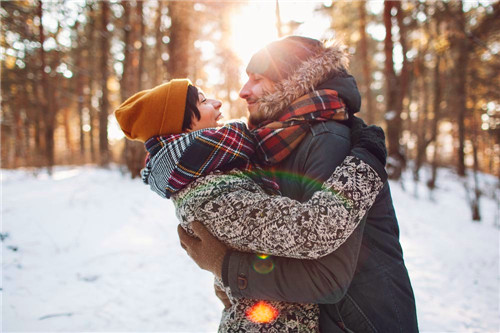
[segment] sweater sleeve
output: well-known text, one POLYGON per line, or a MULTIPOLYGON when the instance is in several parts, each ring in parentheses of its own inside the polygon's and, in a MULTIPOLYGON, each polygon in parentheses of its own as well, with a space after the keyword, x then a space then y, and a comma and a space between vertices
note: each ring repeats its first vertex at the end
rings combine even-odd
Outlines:
MULTIPOLYGON (((355 272, 366 219, 365 217, 352 233, 337 250, 321 258, 314 260, 308 260, 280 257, 271 257, 273 270, 264 275, 252 268, 258 258, 253 254, 236 251, 228 253, 224 260, 222 276, 225 285, 230 287, 232 295, 236 297, 294 302, 315 303, 336 303, 342 299, 347 291, 355 272)), ((296 171, 320 182, 327 178, 349 152, 349 140, 348 131, 341 136, 336 134, 334 129, 314 136, 310 141, 304 143, 306 150, 293 160, 298 166, 296 171)), ((316 188, 312 182, 303 182, 300 186, 302 195, 297 197, 307 200, 316 188)), ((384 169, 380 164, 377 169, 384 169)))
POLYGON ((237 171, 227 175, 217 174, 199 179, 173 199, 176 203, 177 213, 182 225, 186 226, 193 221, 203 221, 213 235, 235 249, 241 251, 262 253, 293 258, 316 259, 335 251, 352 233, 373 203, 384 182, 375 169, 358 157, 349 155, 323 185, 320 191, 315 192, 311 199, 303 203, 283 196, 271 196, 265 193, 247 178, 237 171))

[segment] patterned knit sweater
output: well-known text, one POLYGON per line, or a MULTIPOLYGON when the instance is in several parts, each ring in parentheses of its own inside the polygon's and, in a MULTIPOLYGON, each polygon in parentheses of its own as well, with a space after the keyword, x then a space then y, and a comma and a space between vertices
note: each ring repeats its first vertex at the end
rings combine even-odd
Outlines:
MULTIPOLYGON (((181 225, 191 234, 190 223, 194 221, 201 221, 214 236, 232 248, 241 251, 304 259, 315 259, 335 251, 352 233, 373 203, 384 182, 369 164, 354 156, 348 156, 323 185, 322 190, 317 192, 307 202, 301 203, 286 197, 268 194, 249 174, 238 169, 223 172, 220 166, 201 175, 171 196, 181 225)), ((319 310, 317 305, 279 302, 274 301, 266 303, 274 314, 269 322, 263 323, 249 315, 259 301, 247 299, 238 299, 231 297, 230 288, 225 288, 226 292, 231 299, 232 307, 224 311, 219 332, 317 332, 319 328, 319 310)), ((165 197, 158 184, 166 184, 177 164, 182 158, 183 153, 196 138, 215 132, 211 129, 182 135, 183 144, 180 150, 178 139, 163 145, 149 160, 143 172, 143 180, 151 186, 156 192, 165 197)), ((223 288, 221 280, 215 282, 223 288)))

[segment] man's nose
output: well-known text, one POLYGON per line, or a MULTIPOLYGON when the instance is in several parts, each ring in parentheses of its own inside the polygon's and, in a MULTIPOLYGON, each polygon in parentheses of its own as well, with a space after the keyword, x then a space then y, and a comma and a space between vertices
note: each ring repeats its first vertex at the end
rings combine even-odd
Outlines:
POLYGON ((249 84, 247 81, 244 86, 241 89, 239 93, 239 97, 243 99, 247 99, 250 95, 250 90, 248 86, 249 84))

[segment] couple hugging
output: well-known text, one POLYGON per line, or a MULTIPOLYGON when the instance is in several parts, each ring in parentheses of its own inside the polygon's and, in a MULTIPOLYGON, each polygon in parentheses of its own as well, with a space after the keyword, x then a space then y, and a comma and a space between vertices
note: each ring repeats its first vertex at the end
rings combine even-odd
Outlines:
POLYGON ((144 142, 148 154, 141 178, 159 195, 173 200, 180 223, 178 230, 182 246, 200 267, 214 273, 216 294, 225 304, 219 332, 418 332, 414 297, 399 241, 399 230, 385 171, 386 152, 384 134, 380 128, 367 125, 353 114, 360 110, 361 99, 354 79, 348 72, 348 57, 341 43, 326 45, 317 40, 298 36, 289 36, 271 43, 255 54, 247 65, 248 80, 240 91, 240 97, 248 101, 249 124, 235 122, 219 125, 221 101, 208 98, 187 79, 175 79, 149 90, 139 92, 125 101, 114 113, 127 138, 144 142))

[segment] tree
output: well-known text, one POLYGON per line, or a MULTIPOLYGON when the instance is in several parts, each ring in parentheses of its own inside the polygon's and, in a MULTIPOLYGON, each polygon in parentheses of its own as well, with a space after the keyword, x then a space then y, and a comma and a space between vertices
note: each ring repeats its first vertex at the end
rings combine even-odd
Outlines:
POLYGON ((54 163, 54 137, 56 113, 54 92, 47 73, 48 65, 46 59, 46 51, 44 50, 45 34, 43 24, 43 5, 42 0, 38 0, 38 5, 39 29, 40 55, 40 62, 41 84, 44 93, 39 97, 41 102, 40 105, 42 109, 41 113, 44 115, 43 119, 45 130, 45 152, 46 164, 49 174, 51 174, 54 163))
POLYGON ((86 50, 86 61, 88 73, 87 82, 87 98, 86 100, 89 117, 89 143, 92 162, 97 161, 97 151, 96 142, 97 130, 96 132, 97 124, 97 116, 93 101, 94 101, 96 80, 95 77, 96 70, 94 56, 90 51, 97 47, 97 41, 95 37, 95 33, 97 29, 96 24, 96 13, 92 2, 88 6, 88 19, 87 30, 88 42, 86 50))
POLYGON ((386 96, 386 115, 385 117, 387 125, 386 133, 388 144, 388 154, 392 163, 391 168, 388 168, 390 178, 395 179, 399 179, 406 164, 406 158, 400 148, 399 142, 402 130, 401 114, 404 97, 408 83, 408 68, 406 54, 406 46, 403 21, 403 15, 400 2, 396 1, 386 1, 384 3, 384 22, 386 34, 384 42, 385 60, 386 96), (394 69, 394 60, 393 56, 394 50, 394 45, 392 33, 393 24, 392 19, 392 15, 393 9, 397 14, 399 26, 400 43, 402 47, 403 55, 403 67, 399 76, 396 73, 394 69))
POLYGON ((154 59, 155 66, 154 73, 154 80, 155 86, 163 82, 164 69, 163 54, 164 50, 163 49, 163 33, 162 14, 164 1, 159 0, 157 9, 156 13, 155 30, 156 36, 155 34, 156 39, 154 59))
POLYGON ((171 20, 170 35, 170 41, 168 45, 169 55, 169 59, 167 64, 168 74, 169 78, 175 78, 190 77, 191 71, 189 70, 193 67, 192 56, 194 49, 194 38, 193 31, 194 15, 193 2, 173 1, 168 3, 169 16, 171 20))
POLYGON ((359 46, 361 62, 363 70, 363 80, 361 86, 361 94, 366 106, 363 110, 366 110, 366 122, 369 124, 373 124, 375 119, 375 108, 373 104, 373 100, 371 92, 371 84, 372 82, 371 77, 372 73, 370 64, 370 60, 368 57, 368 39, 366 31, 367 20, 366 9, 366 4, 363 0, 358 3, 359 13, 360 18, 359 21, 360 25, 359 26, 360 39, 359 46))
MULTIPOLYGON (((141 0, 137 2, 136 7, 135 24, 132 23, 131 14, 131 5, 130 1, 122 1, 121 4, 123 8, 123 31, 124 53, 123 70, 120 84, 121 100, 124 101, 136 92, 142 90, 142 81, 145 53, 146 49, 144 43, 145 26, 143 16, 143 4, 141 0), (140 46, 137 52, 134 46, 136 41, 140 42, 140 46)), ((122 154, 122 158, 130 173, 132 178, 139 177, 142 168, 145 155, 145 151, 143 143, 126 140, 122 154)))
POLYGON ((456 84, 456 106, 458 130, 458 156, 457 173, 461 176, 465 176, 465 155, 464 151, 465 147, 465 118, 467 111, 467 76, 469 57, 469 43, 463 34, 465 31, 465 15, 463 7, 463 1, 459 0, 455 15, 457 19, 455 21, 457 30, 460 32, 455 41, 458 55, 455 66, 456 84))
POLYGON ((101 77, 100 86, 101 92, 99 116, 99 141, 100 163, 101 165, 106 166, 110 160, 108 144, 108 136, 107 132, 109 107, 107 82, 109 73, 108 67, 109 45, 109 36, 107 28, 109 17, 109 4, 105 1, 101 1, 101 19, 100 42, 100 52, 101 50, 100 59, 100 67, 101 77))

